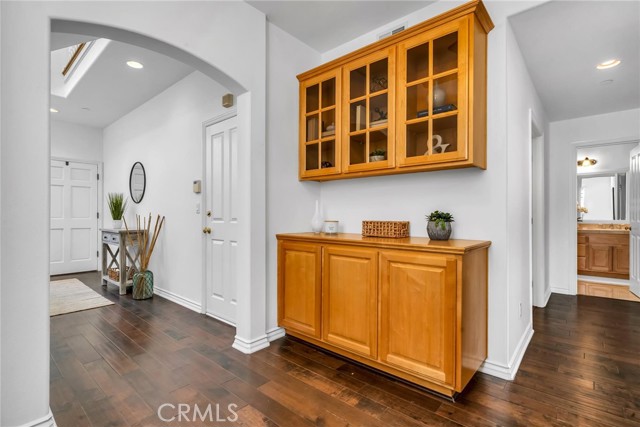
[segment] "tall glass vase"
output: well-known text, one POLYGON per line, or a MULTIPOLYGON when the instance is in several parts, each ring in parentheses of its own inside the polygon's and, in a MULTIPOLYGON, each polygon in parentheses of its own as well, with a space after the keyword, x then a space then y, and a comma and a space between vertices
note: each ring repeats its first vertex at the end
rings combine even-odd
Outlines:
POLYGON ((315 212, 313 218, 312 216, 311 225, 312 231, 317 234, 321 232, 323 227, 323 220, 322 213, 320 207, 319 201, 317 200, 316 199, 315 206, 315 212))
POLYGON ((133 279, 133 283, 132 298, 138 300, 151 298, 153 295, 154 280, 152 271, 147 270, 143 271, 134 273, 133 279))

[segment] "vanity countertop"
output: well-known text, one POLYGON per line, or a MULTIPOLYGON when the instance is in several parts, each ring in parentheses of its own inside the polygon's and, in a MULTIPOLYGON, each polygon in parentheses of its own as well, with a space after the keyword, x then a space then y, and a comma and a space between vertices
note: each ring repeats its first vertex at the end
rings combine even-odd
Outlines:
POLYGON ((629 234, 630 228, 630 224, 607 224, 585 223, 578 223, 578 233, 583 232, 603 234, 629 234))

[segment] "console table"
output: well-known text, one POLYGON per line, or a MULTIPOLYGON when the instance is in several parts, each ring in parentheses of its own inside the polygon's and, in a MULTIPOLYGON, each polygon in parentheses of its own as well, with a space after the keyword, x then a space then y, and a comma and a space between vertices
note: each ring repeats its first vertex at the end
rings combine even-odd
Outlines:
POLYGON ((102 229, 102 285, 106 286, 109 284, 119 286, 119 294, 122 295, 126 294, 127 286, 131 286, 133 281, 129 279, 129 275, 139 271, 139 256, 137 236, 137 230, 115 229, 102 229), (119 268, 119 280, 117 281, 109 277, 108 270, 113 267, 119 268), (115 252, 111 249, 115 246, 115 252))

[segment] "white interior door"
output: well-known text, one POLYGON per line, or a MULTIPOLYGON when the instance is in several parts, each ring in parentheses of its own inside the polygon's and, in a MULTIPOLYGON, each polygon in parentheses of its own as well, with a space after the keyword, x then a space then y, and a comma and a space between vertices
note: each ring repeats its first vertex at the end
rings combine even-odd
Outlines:
POLYGON ((630 288, 631 292, 640 297, 640 145, 630 152, 630 161, 629 182, 630 186, 629 199, 629 214, 631 228, 630 235, 630 288))
POLYGON ((206 254, 207 314, 232 324, 236 323, 238 247, 238 203, 239 199, 238 184, 238 145, 237 121, 235 117, 206 127, 206 206, 205 235, 207 239, 206 254))
POLYGON ((51 179, 50 196, 51 200, 50 243, 50 274, 54 275, 96 270, 98 265, 97 240, 98 214, 97 205, 97 165, 55 160, 51 160, 51 179))

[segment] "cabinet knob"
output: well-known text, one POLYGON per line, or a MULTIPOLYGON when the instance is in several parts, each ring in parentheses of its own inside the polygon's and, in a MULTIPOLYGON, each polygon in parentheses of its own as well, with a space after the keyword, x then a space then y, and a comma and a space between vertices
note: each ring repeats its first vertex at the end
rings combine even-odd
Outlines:
POLYGON ((210 234, 211 232, 211 228, 209 227, 204 227, 203 229, 203 233, 206 234, 210 234))
POLYGON ((212 211, 208 210, 207 213, 207 217, 211 217, 212 215, 212 211))

